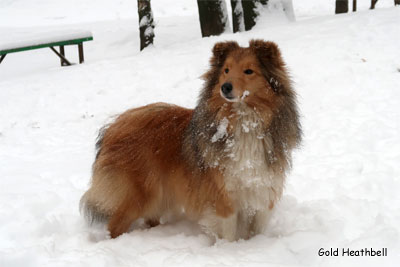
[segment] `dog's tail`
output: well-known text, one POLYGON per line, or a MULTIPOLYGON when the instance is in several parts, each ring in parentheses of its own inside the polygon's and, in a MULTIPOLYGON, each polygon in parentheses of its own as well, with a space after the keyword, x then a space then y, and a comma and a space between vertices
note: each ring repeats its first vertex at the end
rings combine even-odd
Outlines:
POLYGON ((91 225, 94 223, 106 223, 109 219, 110 215, 106 212, 101 209, 100 206, 89 199, 89 191, 87 191, 82 197, 80 200, 79 208, 80 212, 83 216, 87 222, 87 223, 91 225))
MULTIPOLYGON (((98 223, 103 223, 107 222, 110 216, 109 212, 104 211, 98 197, 95 196, 101 196, 104 191, 97 191, 93 189, 93 183, 90 189, 82 196, 80 200, 79 207, 80 212, 84 217, 89 224, 98 223)), ((110 124, 107 124, 101 128, 98 135, 96 142, 96 159, 93 165, 93 176, 96 172, 95 165, 98 158, 101 152, 102 145, 104 137, 106 131, 110 124)), ((102 180, 103 179, 96 179, 102 181, 102 180)), ((92 177, 92 181, 95 177, 92 177)))

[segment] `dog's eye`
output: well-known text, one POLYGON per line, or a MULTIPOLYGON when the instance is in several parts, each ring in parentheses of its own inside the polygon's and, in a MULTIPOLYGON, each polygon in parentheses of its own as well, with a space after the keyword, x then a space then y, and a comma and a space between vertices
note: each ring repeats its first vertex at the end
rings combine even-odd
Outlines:
POLYGON ((247 69, 243 72, 248 75, 249 75, 253 73, 253 70, 249 69, 247 69))
POLYGON ((227 72, 228 74, 229 70, 227 67, 224 71, 225 71, 226 74, 227 72))

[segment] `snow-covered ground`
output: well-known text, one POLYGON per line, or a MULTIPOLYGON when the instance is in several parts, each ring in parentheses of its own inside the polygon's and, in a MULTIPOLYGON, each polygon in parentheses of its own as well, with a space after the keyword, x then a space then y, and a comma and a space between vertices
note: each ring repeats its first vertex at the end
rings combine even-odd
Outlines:
MULTIPOLYGON (((227 33, 217 37, 200 38, 196 1, 178 0, 152 0, 156 27, 155 46, 139 53, 136 1, 86 0, 63 1, 59 0, 0 0, 0 37, 20 31, 76 28, 93 32, 95 41, 85 43, 85 64, 61 68, 56 56, 46 49, 8 55, 0 66, 0 266, 334 266, 398 266, 400 257, 400 7, 394 8, 392 0, 380 0, 375 11, 368 10, 369 1, 359 1, 359 12, 334 16, 334 1, 306 0, 293 0, 298 22, 276 22, 263 18, 253 31, 237 34, 227 33), (287 181, 286 189, 267 232, 249 240, 229 243, 221 240, 214 244, 194 225, 184 221, 148 229, 137 229, 114 240, 108 239, 105 227, 87 227, 78 212, 79 198, 88 186, 94 153, 94 142, 97 130, 113 116, 129 108, 157 101, 168 102, 194 108, 202 82, 199 77, 207 68, 212 46, 216 41, 233 39, 245 46, 250 38, 261 38, 277 42, 291 71, 298 94, 304 132, 303 147, 295 153, 294 168, 287 181), (388 247, 388 257, 318 257, 318 249, 335 247, 355 249, 388 247)), ((67 55, 76 62, 78 53, 75 47, 67 49, 67 55)))

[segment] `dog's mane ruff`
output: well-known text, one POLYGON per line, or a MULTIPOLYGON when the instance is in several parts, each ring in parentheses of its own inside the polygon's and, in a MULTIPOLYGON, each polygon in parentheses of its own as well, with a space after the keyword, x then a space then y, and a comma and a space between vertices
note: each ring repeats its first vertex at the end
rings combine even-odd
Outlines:
POLYGON ((265 129, 267 134, 270 135, 273 142, 274 153, 277 160, 277 165, 287 171, 291 166, 291 151, 300 145, 302 136, 302 132, 300 124, 296 98, 296 94, 292 87, 292 81, 277 45, 271 42, 265 42, 261 40, 251 40, 250 47, 257 56, 263 75, 273 89, 275 93, 279 95, 280 104, 278 109, 275 111, 275 115, 269 127, 265 129))
POLYGON ((205 82, 204 86, 200 94, 197 106, 194 110, 192 119, 189 124, 186 131, 183 152, 187 159, 191 162, 192 166, 196 166, 199 167, 200 171, 205 171, 208 167, 206 162, 204 160, 204 155, 206 148, 209 153, 213 154, 223 148, 226 138, 221 138, 218 142, 210 143, 211 138, 217 131, 216 114, 215 112, 211 112, 207 104, 212 94, 212 91, 218 82, 218 79, 225 60, 230 51, 240 48, 237 42, 230 41, 216 44, 213 49, 213 55, 210 60, 210 69, 201 77, 205 82))

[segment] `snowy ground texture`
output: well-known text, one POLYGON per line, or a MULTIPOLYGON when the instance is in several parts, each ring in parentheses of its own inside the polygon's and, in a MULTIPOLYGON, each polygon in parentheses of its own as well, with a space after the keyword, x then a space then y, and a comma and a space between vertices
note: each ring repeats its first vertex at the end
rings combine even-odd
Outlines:
MULTIPOLYGON (((400 9, 393 7, 393 0, 379 0, 376 11, 368 11, 369 1, 359 1, 360 12, 334 16, 334 1, 294 0, 297 22, 262 20, 253 31, 239 34, 226 33, 219 37, 201 38, 195 1, 153 0, 156 29, 155 46, 139 53, 136 1, 82 0, 65 1, 57 0, 0 0, 0 36, 17 31, 77 28, 93 31, 95 41, 85 44, 86 64, 60 68, 58 59, 47 49, 8 55, 0 66, 0 266, 284 266, 398 266, 400 259, 400 9), (284 195, 266 232, 247 241, 227 242, 221 240, 214 244, 194 225, 183 222, 146 229, 137 229, 114 240, 109 240, 104 227, 87 228, 78 211, 79 198, 88 186, 94 153, 94 142, 97 130, 113 116, 129 108, 159 101, 169 102, 188 107, 194 107, 202 82, 198 77, 207 69, 210 50, 215 42, 234 39, 245 46, 250 38, 261 38, 278 42, 291 71, 298 94, 304 132, 303 147, 295 153, 294 168, 288 179, 284 195), (337 248, 355 249, 388 247, 388 257, 317 257, 318 248, 337 248)), ((77 61, 76 47, 66 50, 72 61, 77 61)))

